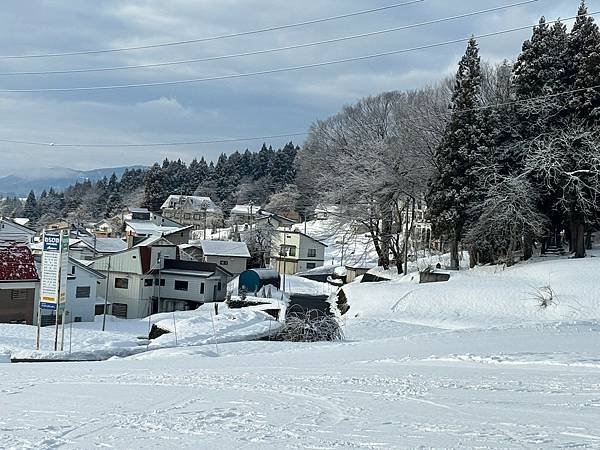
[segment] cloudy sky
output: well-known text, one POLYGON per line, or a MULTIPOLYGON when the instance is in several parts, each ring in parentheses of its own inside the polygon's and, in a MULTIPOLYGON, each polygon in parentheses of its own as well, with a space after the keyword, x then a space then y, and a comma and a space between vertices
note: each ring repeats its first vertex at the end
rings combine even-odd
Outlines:
MULTIPOLYGON (((11 72, 82 69, 134 65, 226 55, 312 42, 402 26, 519 2, 507 0, 429 0, 376 13, 278 31, 191 44, 132 51, 48 58, 5 59, 1 56, 43 54, 125 47, 201 38, 287 24, 400 3, 403 0, 298 0, 105 0, 98 2, 63 0, 3 0, 0 15, 0 90, 35 89, 133 84, 229 75, 328 61, 414 47, 533 24, 544 14, 548 20, 576 15, 579 0, 542 0, 523 6, 439 24, 343 42, 253 56, 151 68, 100 72, 42 75, 5 75, 11 72)), ((260 76, 186 84, 97 91, 16 93, 0 92, 0 139, 38 142, 104 144, 215 140, 306 131, 314 120, 324 118, 364 96, 388 90, 418 88, 453 72, 466 44, 457 44, 363 61, 260 76)), ((25 145, 0 142, 0 176, 37 168, 61 166, 82 169, 152 163, 166 157, 187 160, 201 156, 214 160, 219 153, 260 147, 261 142, 248 142, 187 146, 108 149, 25 145)), ((529 30, 479 40, 483 58, 493 61, 516 57, 529 30)), ((588 0, 590 12, 600 9, 600 0, 588 0)), ((275 147, 291 139, 281 138, 268 140, 275 147)), ((301 144, 302 136, 293 139, 301 144)))

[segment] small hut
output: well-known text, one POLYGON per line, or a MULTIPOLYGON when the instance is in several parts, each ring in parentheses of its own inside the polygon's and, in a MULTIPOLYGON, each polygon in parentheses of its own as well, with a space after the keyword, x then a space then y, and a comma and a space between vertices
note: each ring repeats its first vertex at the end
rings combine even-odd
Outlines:
POLYGON ((244 290, 249 293, 257 293, 263 286, 271 285, 279 289, 281 281, 280 275, 275 270, 269 269, 250 269, 243 272, 239 275, 239 291, 244 290))

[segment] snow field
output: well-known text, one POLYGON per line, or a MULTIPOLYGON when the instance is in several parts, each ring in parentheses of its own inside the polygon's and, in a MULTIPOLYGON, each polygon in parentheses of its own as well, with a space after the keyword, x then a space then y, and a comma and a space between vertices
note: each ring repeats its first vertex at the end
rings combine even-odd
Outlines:
MULTIPOLYGON (((350 310, 342 319, 346 340, 341 342, 299 343, 240 340, 220 343, 217 350, 211 341, 209 310, 177 319, 178 333, 186 344, 173 348, 170 335, 163 335, 164 343, 153 351, 92 363, 0 364, 0 441, 5 448, 143 448, 212 449, 355 448, 359 449, 434 448, 600 448, 600 317, 598 303, 600 259, 593 257, 582 260, 561 259, 538 260, 511 268, 485 267, 456 274, 446 283, 419 285, 411 276, 384 283, 353 284, 347 287, 350 310), (530 293, 549 282, 558 301, 542 310, 530 293)), ((241 336, 229 322, 247 323, 252 335, 266 325, 248 310, 231 321, 226 310, 219 314, 219 330, 241 336)), ((116 341, 129 341, 148 326, 145 321, 114 321, 108 329, 116 341)), ((153 316, 161 326, 170 327, 172 314, 153 316)), ((81 332, 93 332, 94 324, 81 332)))

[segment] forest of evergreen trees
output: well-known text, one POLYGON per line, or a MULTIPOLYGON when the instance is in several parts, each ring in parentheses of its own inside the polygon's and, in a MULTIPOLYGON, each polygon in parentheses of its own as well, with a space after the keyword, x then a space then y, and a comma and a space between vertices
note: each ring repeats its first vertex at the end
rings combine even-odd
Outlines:
POLYGON ((283 191, 285 186, 293 182, 295 177, 295 159, 298 148, 291 142, 277 150, 264 144, 258 152, 235 152, 228 156, 223 153, 215 163, 195 159, 189 164, 165 159, 162 164, 155 163, 149 170, 135 169, 125 171, 120 180, 114 175, 96 181, 78 182, 61 192, 52 189, 37 196, 32 190, 24 203, 16 198, 6 198, 0 202, 0 216, 29 218, 33 226, 41 226, 60 219, 66 219, 73 223, 87 223, 121 215, 125 208, 144 206, 153 211, 159 211, 162 204, 170 194, 198 195, 209 196, 227 212, 234 204, 252 201, 258 205, 264 204, 272 194, 283 191))
POLYGON ((516 257, 528 259, 537 245, 544 252, 549 247, 561 247, 566 242, 575 257, 583 257, 598 224, 600 200, 600 32, 582 0, 574 26, 569 32, 561 21, 548 23, 542 18, 514 64, 509 62, 493 66, 481 62, 477 42, 470 40, 455 77, 432 87, 409 92, 391 92, 364 99, 326 120, 315 123, 299 157, 300 169, 297 182, 304 195, 319 197, 330 204, 341 205, 346 220, 358 221, 371 235, 382 266, 389 266, 391 253, 400 271, 407 254, 407 234, 414 225, 415 205, 425 199, 435 237, 449 244, 453 268, 459 267, 459 249, 470 250, 471 264, 503 261, 511 265, 516 257))

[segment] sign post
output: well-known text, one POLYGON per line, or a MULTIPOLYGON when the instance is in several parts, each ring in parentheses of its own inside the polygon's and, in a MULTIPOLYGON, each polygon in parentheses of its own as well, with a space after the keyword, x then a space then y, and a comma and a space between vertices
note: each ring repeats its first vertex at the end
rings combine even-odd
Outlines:
MULTIPOLYGON (((66 297, 68 273, 68 263, 69 241, 69 232, 64 230, 61 234, 61 239, 60 258, 61 262, 60 269, 59 296, 59 307, 58 311, 61 315, 61 338, 60 351, 64 351, 64 337, 66 317, 66 297)), ((57 318, 58 320, 58 313, 57 318)))
MULTIPOLYGON (((55 312, 56 321, 55 328, 55 341, 54 350, 58 350, 58 317, 61 312, 61 307, 64 307, 68 267, 68 252, 69 238, 68 233, 52 234, 43 233, 43 239, 42 267, 41 286, 41 290, 38 314, 38 335, 41 324, 41 314, 42 310, 50 310, 55 312)), ((38 350, 39 348, 39 338, 38 340, 38 350)))

